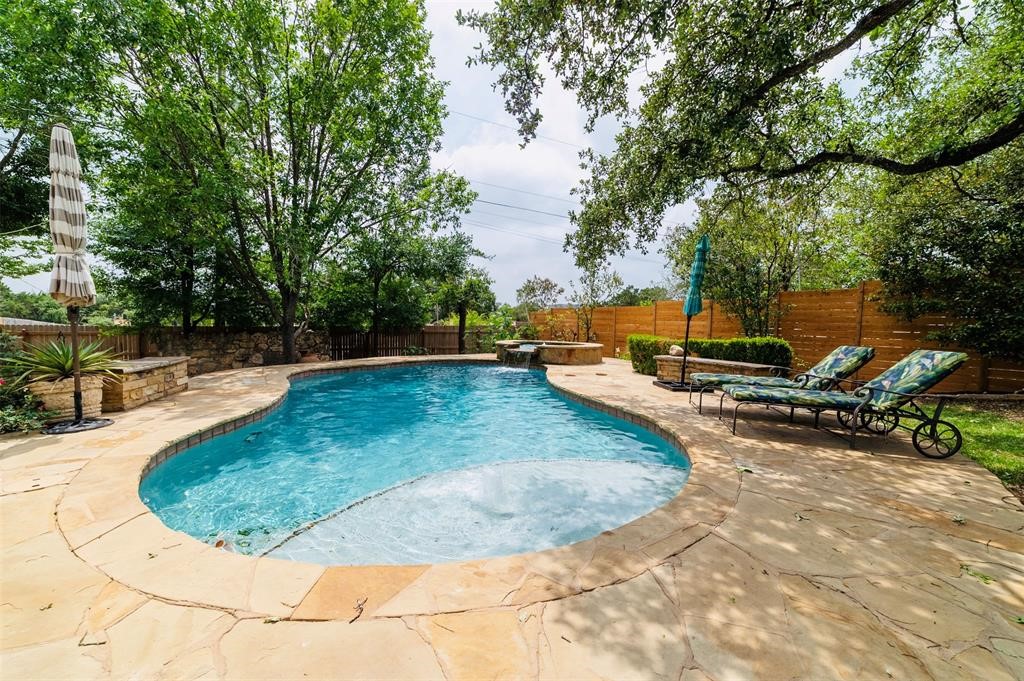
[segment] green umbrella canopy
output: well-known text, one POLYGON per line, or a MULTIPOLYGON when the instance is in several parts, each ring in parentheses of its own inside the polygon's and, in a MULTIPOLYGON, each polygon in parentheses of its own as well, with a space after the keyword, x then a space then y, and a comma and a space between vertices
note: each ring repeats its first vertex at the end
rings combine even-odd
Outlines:
POLYGON ((684 306, 684 314, 688 317, 697 316, 702 310, 702 298, 701 289, 705 273, 707 256, 710 248, 710 241, 709 236, 705 234, 698 243, 693 264, 691 269, 689 289, 684 306))

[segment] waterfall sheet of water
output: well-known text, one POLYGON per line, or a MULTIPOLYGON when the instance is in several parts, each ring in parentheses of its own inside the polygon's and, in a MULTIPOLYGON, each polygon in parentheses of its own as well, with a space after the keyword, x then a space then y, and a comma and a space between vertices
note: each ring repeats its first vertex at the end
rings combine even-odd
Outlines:
POLYGON ((530 362, 536 349, 532 346, 527 348, 510 348, 505 351, 503 364, 507 367, 515 368, 528 369, 530 362))

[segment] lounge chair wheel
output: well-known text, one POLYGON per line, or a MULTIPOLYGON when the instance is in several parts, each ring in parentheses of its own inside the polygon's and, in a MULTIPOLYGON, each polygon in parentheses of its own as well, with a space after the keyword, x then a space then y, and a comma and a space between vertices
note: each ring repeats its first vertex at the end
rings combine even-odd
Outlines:
POLYGON ((959 430, 949 422, 941 420, 933 423, 926 421, 919 424, 914 430, 912 436, 912 441, 916 450, 925 457, 940 459, 947 458, 957 453, 962 445, 962 436, 959 430))
POLYGON ((899 415, 894 413, 888 414, 862 414, 862 422, 875 433, 885 435, 891 433, 898 427, 900 419, 899 415))

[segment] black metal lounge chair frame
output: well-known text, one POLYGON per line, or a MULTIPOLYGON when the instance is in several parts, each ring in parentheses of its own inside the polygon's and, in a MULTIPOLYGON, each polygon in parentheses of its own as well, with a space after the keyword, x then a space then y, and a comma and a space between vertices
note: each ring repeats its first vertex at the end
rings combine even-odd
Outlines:
MULTIPOLYGON (((832 406, 820 407, 781 404, 776 402, 752 400, 734 401, 731 433, 735 435, 739 408, 744 404, 763 405, 769 408, 789 406, 791 423, 795 409, 806 409, 814 413, 814 428, 820 428, 820 413, 835 411, 838 423, 849 430, 849 444, 855 449, 858 429, 886 436, 899 428, 912 433, 912 445, 922 456, 935 459, 944 459, 954 455, 961 449, 963 441, 962 434, 954 424, 941 418, 945 405, 956 396, 944 394, 905 393, 866 386, 861 382, 839 379, 830 379, 838 389, 840 383, 848 383, 859 386, 851 393, 862 401, 853 408, 832 406), (907 398, 904 402, 892 408, 879 410, 869 404, 877 393, 884 393, 907 398), (938 399, 938 404, 930 415, 918 402, 925 399, 938 399), (910 426, 904 421, 912 421, 910 426)), ((725 395, 724 391, 720 403, 719 419, 721 419, 725 395)))
MULTIPOLYGON (((825 380, 832 380, 805 372, 795 375, 792 380, 800 384, 799 386, 793 386, 793 389, 804 389, 808 381, 813 378, 825 380)), ((702 415, 702 400, 705 393, 714 393, 715 388, 723 387, 719 385, 705 385, 698 388, 698 413, 702 415)), ((770 377, 781 378, 795 370, 789 367, 779 366, 772 366, 770 369, 770 377)), ((688 403, 692 406, 692 397, 694 390, 694 384, 692 380, 689 385, 688 403)), ((721 412, 721 403, 720 405, 720 414, 721 412)))

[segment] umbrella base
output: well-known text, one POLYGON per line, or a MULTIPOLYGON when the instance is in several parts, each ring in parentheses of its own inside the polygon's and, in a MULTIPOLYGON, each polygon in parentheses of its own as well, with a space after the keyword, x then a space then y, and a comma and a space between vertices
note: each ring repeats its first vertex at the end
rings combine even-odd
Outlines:
POLYGON ((86 418, 79 420, 68 420, 55 423, 45 428, 41 432, 44 434, 67 434, 87 431, 109 426, 114 422, 110 419, 100 418, 86 418))
POLYGON ((689 391, 691 388, 691 384, 677 381, 666 381, 656 380, 651 383, 658 387, 675 392, 680 391, 689 391))

